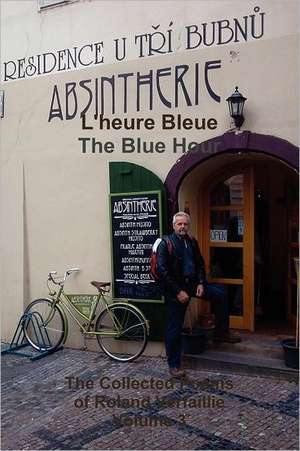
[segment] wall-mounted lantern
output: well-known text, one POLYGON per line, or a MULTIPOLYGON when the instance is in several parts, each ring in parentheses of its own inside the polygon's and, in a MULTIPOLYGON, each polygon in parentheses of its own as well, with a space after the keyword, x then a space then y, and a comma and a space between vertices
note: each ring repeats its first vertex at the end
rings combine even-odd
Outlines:
POLYGON ((234 93, 229 97, 226 100, 228 103, 230 115, 234 120, 236 127, 239 128, 241 127, 244 121, 243 112, 244 104, 247 99, 238 91, 238 87, 236 87, 234 93))

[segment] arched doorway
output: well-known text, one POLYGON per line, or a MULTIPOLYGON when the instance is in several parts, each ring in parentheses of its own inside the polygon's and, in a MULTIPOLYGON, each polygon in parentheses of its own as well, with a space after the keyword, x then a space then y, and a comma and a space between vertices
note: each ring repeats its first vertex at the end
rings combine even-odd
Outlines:
POLYGON ((211 282, 226 284, 230 299, 231 327, 251 330, 255 330, 287 325, 295 320, 296 292, 296 281, 293 258, 298 254, 298 179, 296 171, 298 155, 296 147, 278 138, 268 137, 258 139, 262 148, 258 151, 253 149, 255 142, 252 138, 252 148, 248 147, 250 140, 249 136, 244 149, 238 135, 239 147, 236 142, 231 149, 219 145, 219 152, 204 154, 205 146, 199 145, 194 154, 182 158, 171 170, 166 181, 171 210, 187 208, 191 210, 195 233, 200 242, 211 282), (277 144, 267 148, 261 143, 277 144), (284 145, 278 147, 278 142, 284 145))

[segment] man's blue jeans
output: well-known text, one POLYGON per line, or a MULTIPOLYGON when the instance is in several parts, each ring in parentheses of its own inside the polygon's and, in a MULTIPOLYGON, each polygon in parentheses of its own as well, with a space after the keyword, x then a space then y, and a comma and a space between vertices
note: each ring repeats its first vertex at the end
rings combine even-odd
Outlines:
MULTIPOLYGON (((168 362, 169 367, 174 368, 174 367, 179 368, 181 365, 181 335, 187 304, 181 304, 178 300, 173 297, 165 295, 166 313, 165 343, 168 362)), ((211 301, 214 313, 215 313, 215 335, 221 336, 228 332, 229 326, 229 320, 228 301, 226 289, 219 285, 211 284, 206 284, 205 289, 204 296, 201 298, 211 301)), ((187 293, 192 295, 189 289, 187 293)))

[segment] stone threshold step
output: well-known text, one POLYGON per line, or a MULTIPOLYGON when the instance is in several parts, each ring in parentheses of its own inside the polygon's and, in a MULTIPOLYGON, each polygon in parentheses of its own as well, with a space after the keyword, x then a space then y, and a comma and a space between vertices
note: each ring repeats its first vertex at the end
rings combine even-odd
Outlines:
POLYGON ((226 343, 218 344, 218 345, 210 343, 208 345, 208 351, 224 352, 232 354, 243 354, 274 358, 277 359, 283 359, 283 351, 280 341, 276 342, 272 341, 266 342, 264 341, 258 342, 251 340, 244 340, 240 343, 232 344, 226 343))
POLYGON ((238 353, 232 353, 208 350, 200 354, 184 354, 184 360, 185 366, 195 369, 212 369, 222 371, 232 371, 247 374, 252 374, 270 376, 284 379, 298 382, 299 373, 298 370, 286 367, 283 358, 282 359, 262 357, 255 357, 247 355, 242 355, 238 353))

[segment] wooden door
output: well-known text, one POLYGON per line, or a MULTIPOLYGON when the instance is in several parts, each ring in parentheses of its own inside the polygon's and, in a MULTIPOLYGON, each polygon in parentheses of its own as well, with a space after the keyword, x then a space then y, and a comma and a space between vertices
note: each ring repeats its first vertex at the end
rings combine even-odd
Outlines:
POLYGON ((206 182, 204 186, 201 209, 202 213, 200 226, 202 247, 207 269, 209 283, 217 283, 226 286, 229 298, 230 316, 230 327, 254 331, 254 192, 253 167, 246 168, 236 168, 216 174, 206 182))
POLYGON ((288 319, 293 326, 297 325, 296 324, 297 311, 297 307, 299 292, 299 213, 298 202, 288 206, 288 284, 287 291, 288 295, 287 300, 287 309, 288 319))
MULTIPOLYGON (((166 229, 166 198, 164 185, 157 175, 146 168, 129 162, 109 162, 110 186, 110 195, 116 195, 126 193, 131 195, 135 193, 139 193, 152 191, 159 192, 162 200, 162 234, 164 234, 166 229)), ((163 340, 164 330, 164 324, 163 307, 161 303, 155 299, 138 299, 130 298, 130 302, 137 305, 138 308, 141 309, 151 324, 150 331, 150 339, 154 341, 163 340)), ((148 257, 150 262, 150 250, 143 251, 143 257, 148 257)), ((114 263, 112 260, 112 274, 114 271, 114 263)))

